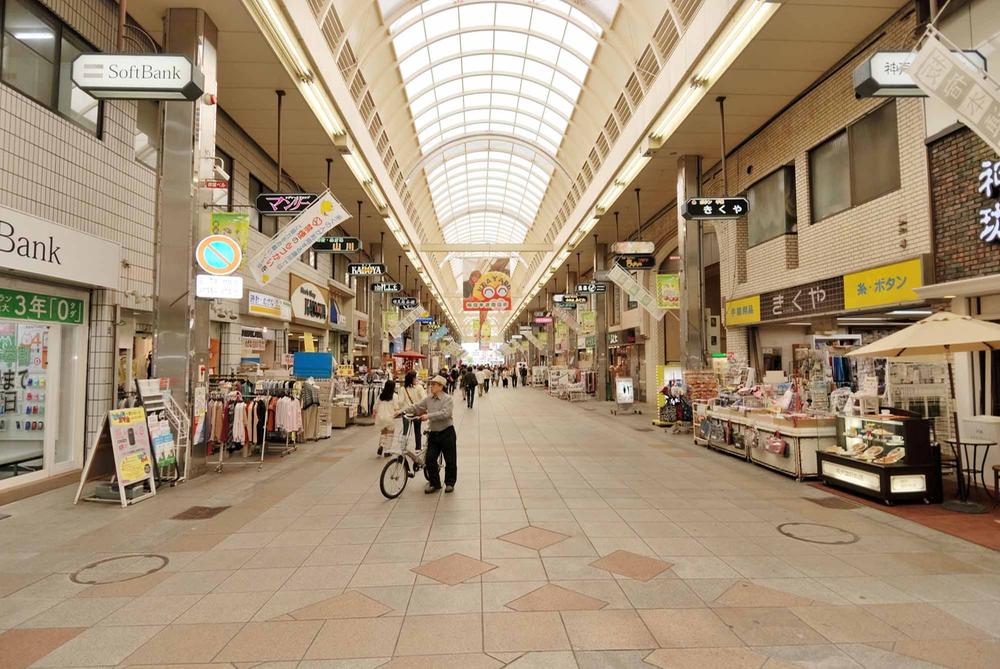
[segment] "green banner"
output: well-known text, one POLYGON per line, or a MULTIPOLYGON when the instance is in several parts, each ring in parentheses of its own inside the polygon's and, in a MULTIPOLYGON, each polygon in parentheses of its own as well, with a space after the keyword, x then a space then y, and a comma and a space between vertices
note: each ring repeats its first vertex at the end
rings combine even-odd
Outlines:
POLYGON ((245 213, 223 212, 213 212, 211 219, 211 233, 221 235, 227 236, 236 241, 244 254, 247 252, 247 246, 249 226, 249 214, 245 213))
POLYGON ((83 320, 84 304, 82 300, 48 295, 23 291, 0 289, 0 318, 7 318, 24 320, 53 322, 67 324, 81 324, 83 320))
POLYGON ((660 309, 667 310, 675 310, 679 309, 680 299, 679 278, 679 274, 658 274, 656 278, 657 301, 657 305, 660 309))

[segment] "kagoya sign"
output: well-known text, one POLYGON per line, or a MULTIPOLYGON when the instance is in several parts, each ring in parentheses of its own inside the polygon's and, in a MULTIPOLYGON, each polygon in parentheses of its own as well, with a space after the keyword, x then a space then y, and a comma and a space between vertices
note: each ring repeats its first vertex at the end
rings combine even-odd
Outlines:
POLYGON ((0 207, 0 269, 6 269, 88 285, 118 289, 121 270, 121 247, 117 244, 8 208, 0 207))

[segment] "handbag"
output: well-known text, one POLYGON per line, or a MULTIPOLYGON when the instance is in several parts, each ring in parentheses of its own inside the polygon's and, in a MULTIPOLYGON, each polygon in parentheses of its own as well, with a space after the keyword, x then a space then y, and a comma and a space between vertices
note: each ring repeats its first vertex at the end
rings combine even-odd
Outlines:
POLYGON ((765 446, 768 451, 780 456, 785 457, 789 457, 789 447, 786 441, 781 436, 780 432, 775 432, 765 440, 765 446))

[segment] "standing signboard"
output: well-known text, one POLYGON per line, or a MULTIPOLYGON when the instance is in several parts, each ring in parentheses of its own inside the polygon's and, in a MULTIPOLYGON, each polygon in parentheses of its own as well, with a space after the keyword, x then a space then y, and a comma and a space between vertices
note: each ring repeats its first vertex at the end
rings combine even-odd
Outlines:
MULTIPOLYGON (((157 494, 153 469, 149 435, 145 411, 142 407, 110 410, 103 421, 95 442, 89 452, 74 502, 78 503, 82 497, 84 485, 98 479, 108 480, 113 473, 122 508, 157 494), (149 485, 150 492, 129 498, 126 489, 130 486, 144 482, 149 485)), ((110 498, 93 496, 83 498, 87 501, 112 501, 110 498)))

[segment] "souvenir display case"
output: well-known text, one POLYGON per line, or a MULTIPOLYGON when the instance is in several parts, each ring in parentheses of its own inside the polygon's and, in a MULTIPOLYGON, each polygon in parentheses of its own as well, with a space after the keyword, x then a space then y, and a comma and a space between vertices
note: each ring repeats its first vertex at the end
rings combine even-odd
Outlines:
POLYGON ((941 468, 939 448, 931 442, 931 421, 900 409, 884 409, 878 414, 837 417, 837 445, 817 452, 817 465, 820 476, 827 485, 838 487, 891 504, 899 502, 915 502, 936 503, 941 502, 941 468))

